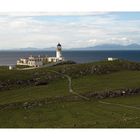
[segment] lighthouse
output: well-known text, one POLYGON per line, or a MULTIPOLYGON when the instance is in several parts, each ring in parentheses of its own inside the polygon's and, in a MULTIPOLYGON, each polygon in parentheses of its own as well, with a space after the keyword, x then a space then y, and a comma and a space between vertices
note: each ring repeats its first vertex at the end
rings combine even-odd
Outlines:
POLYGON ((62 49, 61 44, 59 43, 57 44, 56 53, 56 58, 61 59, 62 57, 62 51, 61 53, 62 49))

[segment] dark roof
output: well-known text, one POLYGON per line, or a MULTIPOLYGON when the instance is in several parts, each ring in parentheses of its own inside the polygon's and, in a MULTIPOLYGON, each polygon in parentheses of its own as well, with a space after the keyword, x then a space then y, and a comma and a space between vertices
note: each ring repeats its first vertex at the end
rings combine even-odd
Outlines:
POLYGON ((58 42, 57 46, 61 46, 60 42, 59 44, 58 42))

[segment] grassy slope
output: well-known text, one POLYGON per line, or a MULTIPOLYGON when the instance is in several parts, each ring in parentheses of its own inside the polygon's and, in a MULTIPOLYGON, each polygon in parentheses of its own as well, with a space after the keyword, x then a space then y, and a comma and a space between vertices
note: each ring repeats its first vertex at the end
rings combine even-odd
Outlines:
MULTIPOLYGON (((140 83, 140 71, 120 71, 122 72, 111 73, 113 74, 97 75, 93 75, 80 77, 72 80, 73 89, 79 93, 85 93, 102 90, 113 89, 117 89, 131 87, 139 87, 140 83)), ((49 84, 45 86, 40 86, 23 88, 19 89, 6 91, 0 92, 0 104, 3 104, 13 102, 29 100, 32 100, 46 97, 64 95, 68 95, 68 81, 65 79, 58 79, 60 80, 53 81, 49 84)))
POLYGON ((101 70, 113 72, 117 71, 133 69, 138 68, 140 71, 140 63, 131 62, 125 61, 111 61, 113 62, 105 61, 101 61, 99 62, 87 63, 83 64, 79 64, 63 65, 57 66, 38 69, 22 71, 14 70, 8 70, 8 67, 0 67, 0 81, 11 80, 27 80, 35 77, 35 78, 39 76, 39 77, 44 76, 54 75, 56 73, 49 72, 49 70, 55 70, 59 72, 64 72, 65 70, 65 73, 73 77, 77 77, 77 74, 79 78, 79 75, 80 71, 86 72, 85 73, 85 75, 89 75, 92 69, 92 67, 96 66, 101 70))
MULTIPOLYGON (((96 101, 92 101, 88 102, 84 101, 77 102, 61 103, 57 104, 57 103, 25 110, 26 109, 17 109, 2 111, 1 109, 0 114, 0 127, 58 127, 94 127, 105 127, 140 127, 140 113, 139 109, 132 109, 118 106, 114 105, 100 104, 97 99, 96 101)), ((132 97, 121 97, 109 99, 105 99, 102 101, 106 101, 114 103, 119 103, 128 105, 139 106, 140 96, 134 96, 132 97)))
POLYGON ((74 85, 73 86, 76 91, 79 91, 79 93, 92 92, 92 91, 109 90, 115 89, 128 88, 139 87, 140 85, 140 71, 121 71, 119 72, 118 72, 110 74, 98 75, 86 76, 78 78, 73 81, 74 83, 74 85))

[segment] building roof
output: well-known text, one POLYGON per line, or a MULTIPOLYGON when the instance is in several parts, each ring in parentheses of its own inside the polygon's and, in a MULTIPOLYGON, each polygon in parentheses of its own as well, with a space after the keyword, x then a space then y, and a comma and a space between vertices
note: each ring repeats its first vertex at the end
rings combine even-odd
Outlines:
POLYGON ((61 44, 59 43, 56 45, 61 47, 61 44))

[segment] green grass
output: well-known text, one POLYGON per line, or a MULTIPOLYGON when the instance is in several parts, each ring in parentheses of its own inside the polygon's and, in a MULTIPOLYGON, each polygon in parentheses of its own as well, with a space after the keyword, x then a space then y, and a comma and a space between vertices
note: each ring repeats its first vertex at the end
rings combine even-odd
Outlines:
POLYGON ((42 98, 56 96, 67 95, 69 94, 67 86, 67 81, 65 80, 57 80, 59 81, 54 81, 47 85, 43 86, 38 86, 23 88, 12 90, 11 90, 0 92, 0 104, 10 103, 24 101, 37 100, 42 98))
POLYGON ((101 73, 105 73, 109 71, 112 72, 126 70, 140 70, 140 63, 125 61, 111 61, 113 62, 105 61, 101 61, 97 62, 88 63, 80 64, 73 64, 69 65, 65 64, 66 65, 60 65, 53 67, 49 67, 31 70, 26 70, 22 71, 16 70, 8 70, 8 67, 5 66, 1 66, 0 69, 0 81, 13 80, 28 80, 37 77, 44 76, 55 75, 55 73, 50 73, 49 70, 54 70, 59 72, 63 72, 70 75, 71 76, 75 77, 79 76, 80 72, 83 71, 84 73, 84 75, 89 75, 93 66, 97 66, 100 70, 101 73))
POLYGON ((119 89, 123 88, 127 88, 140 87, 140 71, 122 71, 118 72, 109 74, 99 75, 86 76, 78 78, 73 80, 73 87, 77 92, 81 93, 97 91, 106 90, 119 89))
MULTIPOLYGON (((74 79, 72 79, 72 85, 74 90, 79 93, 87 93, 96 91, 117 89, 126 88, 132 88, 139 87, 140 83, 140 71, 120 71, 122 72, 111 73, 113 74, 95 75, 85 76, 74 79)), ((53 81, 48 84, 49 85, 41 86, 30 87, 24 88, 11 90, 0 92, 0 104, 23 101, 30 100, 36 100, 41 98, 58 96, 63 95, 69 95, 68 90, 68 82, 66 79, 62 79, 60 78, 59 80, 53 81)))
MULTIPOLYGON (((27 127, 31 128, 34 127, 38 128, 42 127, 46 128, 50 128, 77 127, 84 128, 82 127, 91 128, 108 128, 108 127, 112 128, 116 128, 120 127, 124 128, 135 127, 140 127, 140 111, 137 109, 133 109, 122 107, 115 105, 107 105, 99 103, 97 99, 96 101, 89 101, 91 102, 86 101, 74 102, 49 104, 44 106, 25 110, 26 109, 19 109, 1 110, 0 113, 0 127, 27 127)), ((139 106, 140 100, 140 96, 135 96, 131 97, 122 97, 106 99, 102 100, 114 103, 121 103, 122 104, 139 106)))
MULTIPOLYGON (((28 109, 8 109, 0 110, 0 127, 50 127, 87 127, 91 127, 95 128, 104 127, 102 128, 111 127, 140 127, 140 113, 139 109, 129 108, 116 105, 114 104, 119 104, 131 106, 140 107, 140 95, 138 96, 110 98, 102 100, 105 102, 114 103, 112 104, 100 104, 99 100, 95 99, 91 101, 67 102, 56 103, 28 109)), ((140 87, 140 63, 135 63, 118 61, 110 62, 105 61, 101 62, 82 64, 62 65, 49 68, 44 68, 32 70, 22 71, 13 70, 9 71, 7 67, 0 67, 0 84, 4 81, 10 80, 11 82, 19 80, 29 80, 35 78, 45 78, 51 76, 55 76, 55 73, 48 71, 53 70, 60 72, 64 72, 72 77, 72 86, 75 91, 79 93, 88 93, 97 91, 112 90, 124 88, 135 88, 140 87), (93 66, 97 66, 100 70, 96 74, 91 72, 93 66)), ((0 104, 4 104, 18 102, 36 100, 42 99, 48 97, 52 97, 64 95, 69 95, 68 90, 68 80, 60 77, 55 78, 51 78, 54 80, 49 80, 48 84, 40 86, 26 85, 24 88, 22 84, 19 88, 18 86, 10 90, 0 91, 0 104)))

